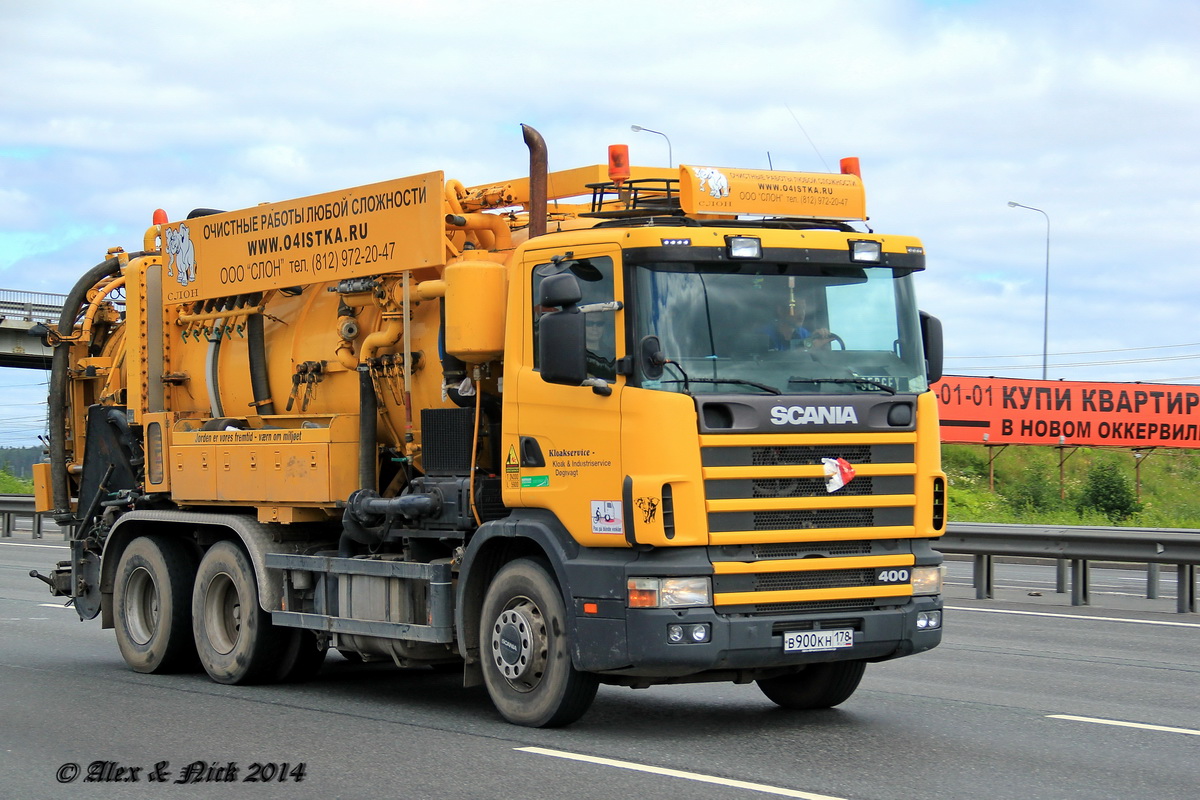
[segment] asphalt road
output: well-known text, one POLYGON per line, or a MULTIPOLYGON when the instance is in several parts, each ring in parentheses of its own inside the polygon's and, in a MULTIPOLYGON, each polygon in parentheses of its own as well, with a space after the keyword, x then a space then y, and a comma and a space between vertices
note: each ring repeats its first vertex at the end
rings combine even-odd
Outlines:
POLYGON ((951 563, 945 642, 927 654, 869 667, 861 689, 839 709, 812 713, 779 711, 752 686, 717 684, 633 690, 603 686, 589 715, 565 730, 542 731, 514 727, 500 720, 481 689, 463 690, 454 675, 354 664, 332 654, 317 681, 299 686, 224 687, 200 675, 144 676, 125 668, 111 632, 77 618, 27 575, 31 567, 45 571, 66 552, 57 541, 17 538, 0 544, 0 795, 25 798, 261 797, 520 798, 687 798, 826 797, 869 800, 963 798, 1195 800, 1200 773, 1200 615, 1174 614, 1173 579, 1164 580, 1163 600, 1146 601, 1138 573, 1094 571, 1093 606, 1072 609, 1068 595, 1054 595, 1050 568, 1001 567, 997 600, 975 601, 968 562, 951 563), (177 783, 190 774, 202 782, 177 783))

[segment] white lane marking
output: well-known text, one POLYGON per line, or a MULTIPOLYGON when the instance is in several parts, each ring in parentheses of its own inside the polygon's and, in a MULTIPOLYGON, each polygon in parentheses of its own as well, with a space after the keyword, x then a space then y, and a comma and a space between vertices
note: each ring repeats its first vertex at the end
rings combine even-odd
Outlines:
POLYGON ((1127 727, 1147 730, 1200 736, 1200 730, 1121 721, 1070 715, 1047 715, 1047 718, 1123 727, 1127 727))
POLYGON ((832 796, 713 776, 630 762, 537 747, 514 748, 519 751, 578 761, 706 783, 749 790, 767 794, 812 800, 845 800, 832 796))
POLYGON ((56 603, 43 603, 38 605, 40 607, 55 608, 73 608, 67 605, 56 603))
POLYGON ((1173 627, 1200 628, 1200 623, 1189 623, 1096 616, 998 609, 944 606, 947 610, 987 613, 1045 617, 1110 622, 1131 623, 1149 625, 1173 627))
POLYGON ((68 545, 64 544, 62 545, 42 544, 22 542, 12 542, 0 541, 0 545, 16 546, 23 547, 53 548, 58 549, 67 549, 68 545))

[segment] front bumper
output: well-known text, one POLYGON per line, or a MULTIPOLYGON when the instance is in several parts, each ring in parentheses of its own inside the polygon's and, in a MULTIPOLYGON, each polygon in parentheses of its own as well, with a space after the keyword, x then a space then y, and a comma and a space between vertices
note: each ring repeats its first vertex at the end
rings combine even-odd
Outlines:
POLYGON ((626 609, 625 619, 600 619, 577 616, 577 668, 616 675, 655 678, 677 678, 717 671, 783 668, 811 663, 846 660, 880 661, 918 653, 940 644, 942 628, 917 628, 917 613, 942 610, 942 596, 913 597, 904 605, 834 613, 776 616, 721 616, 713 608, 679 609, 626 609), (791 631, 845 629, 853 629, 853 647, 814 652, 783 652, 784 633, 791 631), (667 631, 673 625, 707 624, 712 632, 706 641, 671 643, 667 631))

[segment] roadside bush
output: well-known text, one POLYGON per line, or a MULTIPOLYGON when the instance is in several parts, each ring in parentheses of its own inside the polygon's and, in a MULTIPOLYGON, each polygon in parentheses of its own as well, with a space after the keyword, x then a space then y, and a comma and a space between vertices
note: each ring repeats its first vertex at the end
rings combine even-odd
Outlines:
POLYGON ((25 480, 18 478, 13 475, 6 469, 0 469, 0 494, 18 494, 29 495, 33 494, 33 484, 32 480, 25 480))
POLYGON ((1014 508, 1041 512, 1058 509, 1060 500, 1057 477, 1046 463, 1036 460, 1026 466, 1024 470, 1010 476, 1002 486, 1001 493, 1014 508))
POLYGON ((1099 512, 1114 524, 1119 523, 1141 510, 1141 505, 1138 501, 1129 480, 1117 465, 1109 462, 1096 462, 1089 468, 1076 506, 1081 514, 1090 509, 1099 512))

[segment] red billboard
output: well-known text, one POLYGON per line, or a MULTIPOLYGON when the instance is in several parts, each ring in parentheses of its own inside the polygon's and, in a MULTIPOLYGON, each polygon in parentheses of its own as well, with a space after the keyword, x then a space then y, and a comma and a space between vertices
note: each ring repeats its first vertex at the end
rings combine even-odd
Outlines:
POLYGON ((942 442, 953 443, 1113 446, 1132 448, 1163 447, 1200 448, 1200 386, 1129 383, 1100 383, 947 376, 932 386, 939 400, 942 442))

